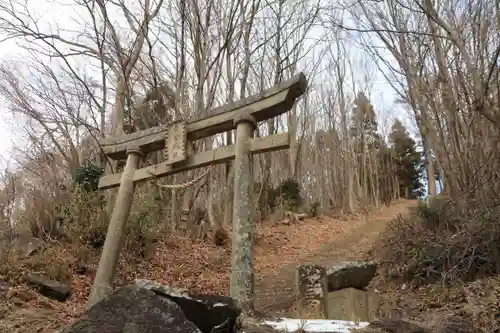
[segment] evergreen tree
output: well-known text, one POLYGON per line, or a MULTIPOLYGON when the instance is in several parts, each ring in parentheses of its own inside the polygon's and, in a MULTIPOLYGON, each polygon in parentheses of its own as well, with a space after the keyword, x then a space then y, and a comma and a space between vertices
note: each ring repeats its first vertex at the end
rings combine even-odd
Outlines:
POLYGON ((378 154, 378 158, 380 171, 379 175, 380 193, 380 200, 388 206, 392 200, 396 199, 396 190, 397 185, 396 176, 396 167, 394 155, 394 151, 383 141, 384 145, 379 149, 378 154))
POLYGON ((389 135, 389 141, 391 144, 394 156, 394 162, 396 166, 396 172, 399 183, 399 188, 400 196, 410 199, 414 199, 422 196, 424 192, 421 180, 423 171, 422 166, 422 157, 420 153, 416 151, 416 143, 410 136, 404 125, 396 118, 391 128, 391 132, 389 135))
POLYGON ((377 203, 380 198, 380 183, 379 164, 377 160, 377 152, 383 145, 383 141, 378 132, 378 125, 374 108, 370 101, 364 93, 359 92, 354 102, 355 106, 352 111, 350 133, 353 140, 354 153, 358 161, 358 179, 364 204, 369 204, 371 201, 377 203))
POLYGON ((355 139, 357 150, 361 152, 361 145, 365 144, 367 149, 375 148, 379 148, 382 141, 381 137, 378 133, 378 125, 375 112, 373 106, 365 94, 360 91, 354 101, 355 106, 353 109, 351 120, 352 123, 350 128, 351 136, 355 139))

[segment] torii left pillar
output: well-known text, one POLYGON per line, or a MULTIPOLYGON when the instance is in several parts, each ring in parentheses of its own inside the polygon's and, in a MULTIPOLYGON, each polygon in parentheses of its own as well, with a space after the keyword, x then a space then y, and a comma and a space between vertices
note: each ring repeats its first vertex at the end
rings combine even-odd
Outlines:
POLYGON ((129 216, 134 194, 134 182, 133 180, 135 172, 138 168, 141 159, 144 155, 138 147, 127 149, 127 161, 120 181, 120 185, 116 199, 114 209, 110 221, 96 275, 87 306, 89 308, 107 296, 112 290, 112 285, 115 275, 119 256, 122 245, 125 232, 125 227, 129 216))

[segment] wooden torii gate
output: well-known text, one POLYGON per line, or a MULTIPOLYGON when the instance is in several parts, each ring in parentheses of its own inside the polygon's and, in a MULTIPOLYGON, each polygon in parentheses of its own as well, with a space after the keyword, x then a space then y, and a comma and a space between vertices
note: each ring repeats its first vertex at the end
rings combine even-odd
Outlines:
POLYGON ((289 149, 291 139, 288 132, 260 138, 252 138, 258 123, 288 112, 297 100, 306 90, 307 80, 302 72, 288 80, 261 93, 209 111, 207 116, 190 122, 178 121, 129 134, 101 139, 100 144, 107 157, 116 160, 127 160, 122 173, 111 174, 102 176, 99 183, 99 189, 119 188, 94 282, 87 306, 91 306, 105 297, 111 289, 124 234, 125 225, 129 215, 136 183, 170 175, 189 170, 225 162, 234 159, 234 193, 232 263, 230 295, 238 301, 243 309, 252 309, 254 288, 252 255, 253 241, 253 228, 251 219, 250 192, 253 179, 252 174, 252 155, 276 150, 289 149), (193 154, 187 148, 191 142, 228 131, 236 128, 236 140, 235 144, 193 154), (156 165, 139 168, 140 161, 144 154, 165 149, 165 161, 156 165))

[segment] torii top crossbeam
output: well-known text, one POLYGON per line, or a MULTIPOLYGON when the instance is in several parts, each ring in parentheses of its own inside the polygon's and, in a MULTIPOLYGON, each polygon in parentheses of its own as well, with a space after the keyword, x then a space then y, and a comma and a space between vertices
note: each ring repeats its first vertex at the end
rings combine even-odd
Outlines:
MULTIPOLYGON (((186 127, 187 137, 188 141, 193 141, 228 131, 235 128, 233 122, 236 114, 243 110, 248 110, 257 122, 269 119, 285 113, 290 110, 296 99, 302 95, 305 91, 307 86, 307 79, 302 72, 287 80, 278 85, 257 94, 230 104, 209 110, 206 116, 187 123, 186 127)), ((167 124, 154 127, 141 131, 130 134, 106 138, 99 141, 105 154, 112 159, 117 160, 126 158, 126 150, 132 143, 139 148, 145 153, 161 150, 165 147, 165 134, 171 124, 167 124)))

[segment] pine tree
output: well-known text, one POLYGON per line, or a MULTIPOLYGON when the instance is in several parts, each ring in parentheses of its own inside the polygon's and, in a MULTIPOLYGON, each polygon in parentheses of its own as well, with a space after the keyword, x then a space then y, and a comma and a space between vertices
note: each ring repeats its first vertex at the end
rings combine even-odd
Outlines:
POLYGON ((423 196, 423 185, 421 181, 423 172, 422 167, 422 157, 420 153, 416 151, 416 142, 412 139, 404 125, 396 118, 391 128, 391 132, 389 135, 389 140, 394 156, 394 162, 396 166, 396 172, 399 183, 399 190, 400 196, 410 199, 414 199, 423 196))
POLYGON ((350 131, 353 138, 355 139, 357 148, 362 144, 366 144, 367 149, 379 147, 382 141, 380 136, 378 133, 378 124, 373 106, 365 94, 360 91, 354 101, 355 105, 352 113, 351 122, 352 122, 350 131))
POLYGON ((354 102, 355 106, 352 112, 350 133, 353 140, 354 148, 354 152, 358 160, 358 164, 359 168, 358 173, 359 177, 358 179, 364 204, 366 205, 370 203, 372 197, 376 206, 380 198, 379 178, 378 169, 377 152, 383 144, 381 137, 378 132, 378 125, 374 108, 370 101, 364 93, 359 92, 354 102))
POLYGON ((380 171, 379 175, 380 193, 380 200, 388 206, 392 200, 396 199, 397 195, 396 189, 398 186, 398 182, 396 178, 396 172, 397 174, 395 159, 395 155, 393 149, 389 147, 383 141, 384 145, 378 150, 378 159, 380 171))

